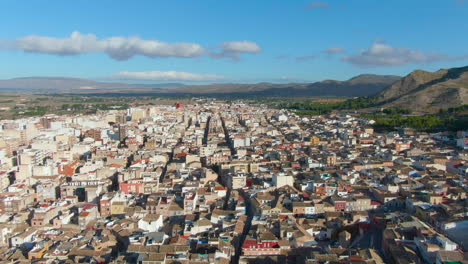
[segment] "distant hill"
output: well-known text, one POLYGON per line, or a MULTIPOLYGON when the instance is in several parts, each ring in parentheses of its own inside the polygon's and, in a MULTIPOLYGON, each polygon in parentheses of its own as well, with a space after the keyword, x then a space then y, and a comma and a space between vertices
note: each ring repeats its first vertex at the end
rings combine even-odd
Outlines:
POLYGON ((447 108, 460 106, 468 103, 468 66, 464 67, 447 69, 442 69, 436 72, 430 72, 419 70, 414 71, 389 87, 380 92, 378 96, 378 103, 384 107, 397 107, 410 109, 425 112, 432 112, 437 111, 441 108, 447 108))
POLYGON ((137 84, 117 83, 99 82, 92 80, 75 78, 55 77, 37 77, 17 78, 6 80, 0 80, 0 90, 12 90, 19 91, 23 90, 48 91, 75 93, 128 92, 142 92, 166 95, 178 96, 185 95, 227 97, 249 97, 253 96, 266 97, 272 97, 289 96, 293 97, 312 96, 343 96, 350 97, 367 96, 375 94, 402 78, 398 76, 384 75, 375 75, 365 74, 357 76, 346 81, 342 81, 328 80, 320 82, 310 83, 299 83, 279 84, 267 83, 245 84, 224 84, 192 85, 186 86, 182 84, 175 83, 159 84, 137 84))
MULTIPOLYGON (((112 90, 129 90, 150 89, 161 88, 165 86, 164 84, 158 85, 138 85, 123 83, 118 83, 98 82, 93 80, 76 78, 60 77, 26 77, 22 78, 17 78, 5 80, 0 80, 0 89, 5 90, 36 90, 47 91, 70 92, 78 92, 112 90)), ((168 86, 172 86, 174 84, 167 84, 168 86)))
POLYGON ((346 81, 327 80, 313 83, 299 83, 277 84, 268 83, 246 84, 217 84, 177 87, 170 90, 171 93, 202 95, 245 96, 272 96, 276 97, 285 96, 297 97, 306 96, 343 96, 352 97, 373 95, 379 92, 401 78, 400 76, 383 75, 371 75, 370 74, 357 76, 346 81))
POLYGON ((351 84, 359 84, 374 83, 378 83, 389 84, 396 82, 396 81, 401 79, 401 77, 400 76, 390 75, 382 75, 366 74, 362 74, 348 80, 347 82, 351 84))

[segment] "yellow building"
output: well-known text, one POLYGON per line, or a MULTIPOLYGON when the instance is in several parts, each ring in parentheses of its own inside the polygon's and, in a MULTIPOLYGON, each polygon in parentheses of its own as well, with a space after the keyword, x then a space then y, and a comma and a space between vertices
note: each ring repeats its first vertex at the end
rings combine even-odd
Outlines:
POLYGON ((29 260, 38 259, 42 258, 45 252, 49 250, 49 242, 44 241, 40 241, 28 254, 28 258, 29 260))
POLYGON ((132 112, 131 117, 131 119, 135 121, 139 121, 139 120, 144 118, 145 116, 146 118, 146 111, 143 109, 136 109, 132 112))
POLYGON ((125 202, 121 201, 114 201, 116 202, 112 202, 111 207, 111 214, 113 215, 120 214, 124 214, 124 213, 126 206, 125 202))
POLYGON ((312 136, 310 139, 310 143, 313 145, 318 145, 320 142, 320 138, 315 136, 312 136))

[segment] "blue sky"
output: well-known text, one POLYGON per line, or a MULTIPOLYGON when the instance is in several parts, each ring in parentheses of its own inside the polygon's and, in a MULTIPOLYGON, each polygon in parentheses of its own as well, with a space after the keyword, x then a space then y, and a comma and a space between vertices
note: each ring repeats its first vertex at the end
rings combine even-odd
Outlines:
POLYGON ((341 0, 319 1, 282 0, 234 1, 209 0, 131 1, 71 1, 7 0, 0 3, 0 79, 31 76, 64 76, 128 82, 176 82, 195 83, 218 82, 263 82, 314 81, 328 79, 344 80, 363 73, 404 75, 415 69, 433 70, 468 65, 468 0, 341 0))

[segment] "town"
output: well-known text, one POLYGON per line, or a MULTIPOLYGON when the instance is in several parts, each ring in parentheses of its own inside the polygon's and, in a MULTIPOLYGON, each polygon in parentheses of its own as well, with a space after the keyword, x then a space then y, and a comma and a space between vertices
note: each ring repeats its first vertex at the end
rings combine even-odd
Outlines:
POLYGON ((246 103, 241 100, 227 102, 219 99, 193 98, 188 103, 132 106, 128 109, 99 111, 95 114, 47 115, 0 121, 0 263, 11 263, 291 263, 467 263, 468 255, 468 131, 428 133, 402 127, 395 131, 375 132, 372 125, 374 121, 340 112, 314 116, 300 116, 291 111, 246 103))

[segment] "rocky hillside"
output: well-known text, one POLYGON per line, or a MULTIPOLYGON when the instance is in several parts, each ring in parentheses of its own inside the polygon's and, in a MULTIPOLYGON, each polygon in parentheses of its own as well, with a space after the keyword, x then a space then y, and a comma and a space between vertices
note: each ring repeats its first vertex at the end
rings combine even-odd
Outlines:
POLYGON ((416 70, 387 88, 380 92, 378 101, 381 106, 386 107, 397 107, 411 109, 417 112, 435 112, 442 108, 447 108, 460 106, 468 103, 468 66, 459 68, 443 69, 436 72, 429 72, 420 70, 416 70))

